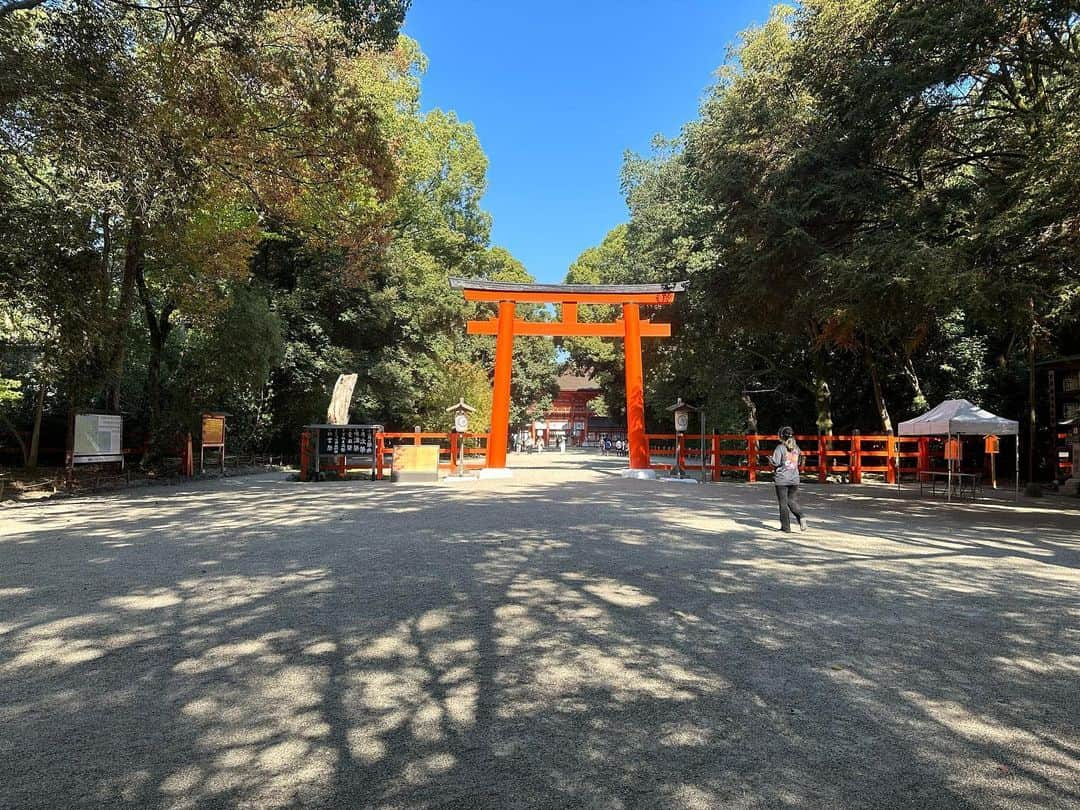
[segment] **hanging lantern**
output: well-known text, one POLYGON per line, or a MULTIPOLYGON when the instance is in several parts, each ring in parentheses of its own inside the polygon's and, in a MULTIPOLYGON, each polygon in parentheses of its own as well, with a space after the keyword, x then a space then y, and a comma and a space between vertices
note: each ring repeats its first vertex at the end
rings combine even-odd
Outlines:
POLYGON ((945 459, 951 461, 955 460, 957 461, 961 459, 961 455, 960 440, 957 438, 951 438, 946 441, 945 448, 945 459))
POLYGON ((999 438, 994 435, 987 435, 985 438, 985 445, 984 449, 986 454, 999 454, 999 438))

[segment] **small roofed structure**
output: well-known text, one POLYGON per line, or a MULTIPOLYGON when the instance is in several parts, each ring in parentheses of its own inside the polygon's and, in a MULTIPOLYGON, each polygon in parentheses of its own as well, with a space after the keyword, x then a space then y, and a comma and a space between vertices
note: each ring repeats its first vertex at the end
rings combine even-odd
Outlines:
MULTIPOLYGON (((969 435, 990 436, 1009 435, 1019 437, 1019 422, 998 416, 965 399, 945 400, 923 415, 901 422, 898 427, 898 436, 944 436, 948 438, 969 435)), ((1017 437, 1016 446, 1016 492, 1018 497, 1019 485, 1019 442, 1017 437)), ((952 476, 955 460, 949 460, 949 491, 951 494, 952 476)), ((898 475, 897 479, 898 487, 900 479, 898 475)))
MULTIPOLYGON (((557 392, 551 405, 544 414, 530 421, 528 429, 535 442, 538 434, 545 443, 553 436, 565 436, 571 444, 584 445, 591 435, 596 439, 596 425, 599 418, 589 411, 588 402, 601 395, 600 387, 588 372, 559 374, 556 380, 557 392)), ((612 433, 612 420, 605 420, 603 430, 612 433)), ((625 425, 620 425, 617 429, 620 434, 625 433, 625 425)))
POLYGON ((965 399, 945 400, 924 415, 899 423, 897 434, 903 436, 934 435, 1017 435, 1019 431, 1019 423, 996 415, 979 407, 965 399))

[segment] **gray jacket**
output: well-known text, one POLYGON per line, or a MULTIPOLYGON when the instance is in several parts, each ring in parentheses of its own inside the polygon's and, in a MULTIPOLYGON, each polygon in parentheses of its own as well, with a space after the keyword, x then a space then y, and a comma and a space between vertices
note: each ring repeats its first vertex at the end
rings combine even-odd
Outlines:
POLYGON ((794 450, 789 451, 784 444, 779 443, 772 456, 771 461, 774 468, 774 484, 778 486, 791 485, 798 485, 800 481, 799 467, 801 460, 801 450, 797 444, 794 450))

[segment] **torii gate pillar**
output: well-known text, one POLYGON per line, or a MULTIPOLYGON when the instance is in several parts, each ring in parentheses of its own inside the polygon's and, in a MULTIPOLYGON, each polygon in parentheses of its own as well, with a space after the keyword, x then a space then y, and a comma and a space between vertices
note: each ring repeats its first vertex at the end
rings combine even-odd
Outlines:
POLYGON ((649 451, 645 431, 643 372, 641 348, 641 331, 639 305, 635 303, 623 304, 623 319, 625 326, 624 348, 627 427, 627 435, 629 447, 629 463, 631 469, 650 469, 649 451))
POLYGON ((487 467, 502 468, 506 467, 507 440, 509 427, 509 416, 510 394, 513 347, 513 327, 515 304, 511 301, 501 301, 499 305, 490 433, 487 445, 487 467))
POLYGON ((498 319, 468 322, 468 334, 492 334, 497 336, 493 390, 493 405, 487 455, 487 468, 505 468, 508 432, 513 341, 514 335, 589 336, 623 338, 626 376, 627 430, 630 469, 650 469, 649 451, 645 431, 644 398, 641 341, 642 337, 669 337, 671 325, 640 320, 640 306, 671 304, 676 293, 686 290, 686 282, 633 285, 547 285, 450 278, 451 288, 462 290, 467 301, 498 303, 498 319), (557 304, 561 306, 561 320, 556 322, 537 322, 515 319, 515 303, 557 304), (579 322, 577 316, 580 303, 622 306, 622 319, 610 323, 579 322))

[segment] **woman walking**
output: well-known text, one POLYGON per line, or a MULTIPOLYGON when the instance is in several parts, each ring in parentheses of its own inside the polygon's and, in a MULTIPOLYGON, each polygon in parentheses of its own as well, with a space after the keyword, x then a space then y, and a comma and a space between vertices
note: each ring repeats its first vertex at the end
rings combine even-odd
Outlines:
POLYGON ((793 428, 785 426, 779 432, 780 443, 776 447, 771 460, 774 470, 774 482, 780 513, 781 531, 791 532, 790 516, 794 515, 801 532, 806 530, 807 525, 798 501, 798 491, 800 480, 799 470, 801 459, 801 451, 795 440, 793 428))

